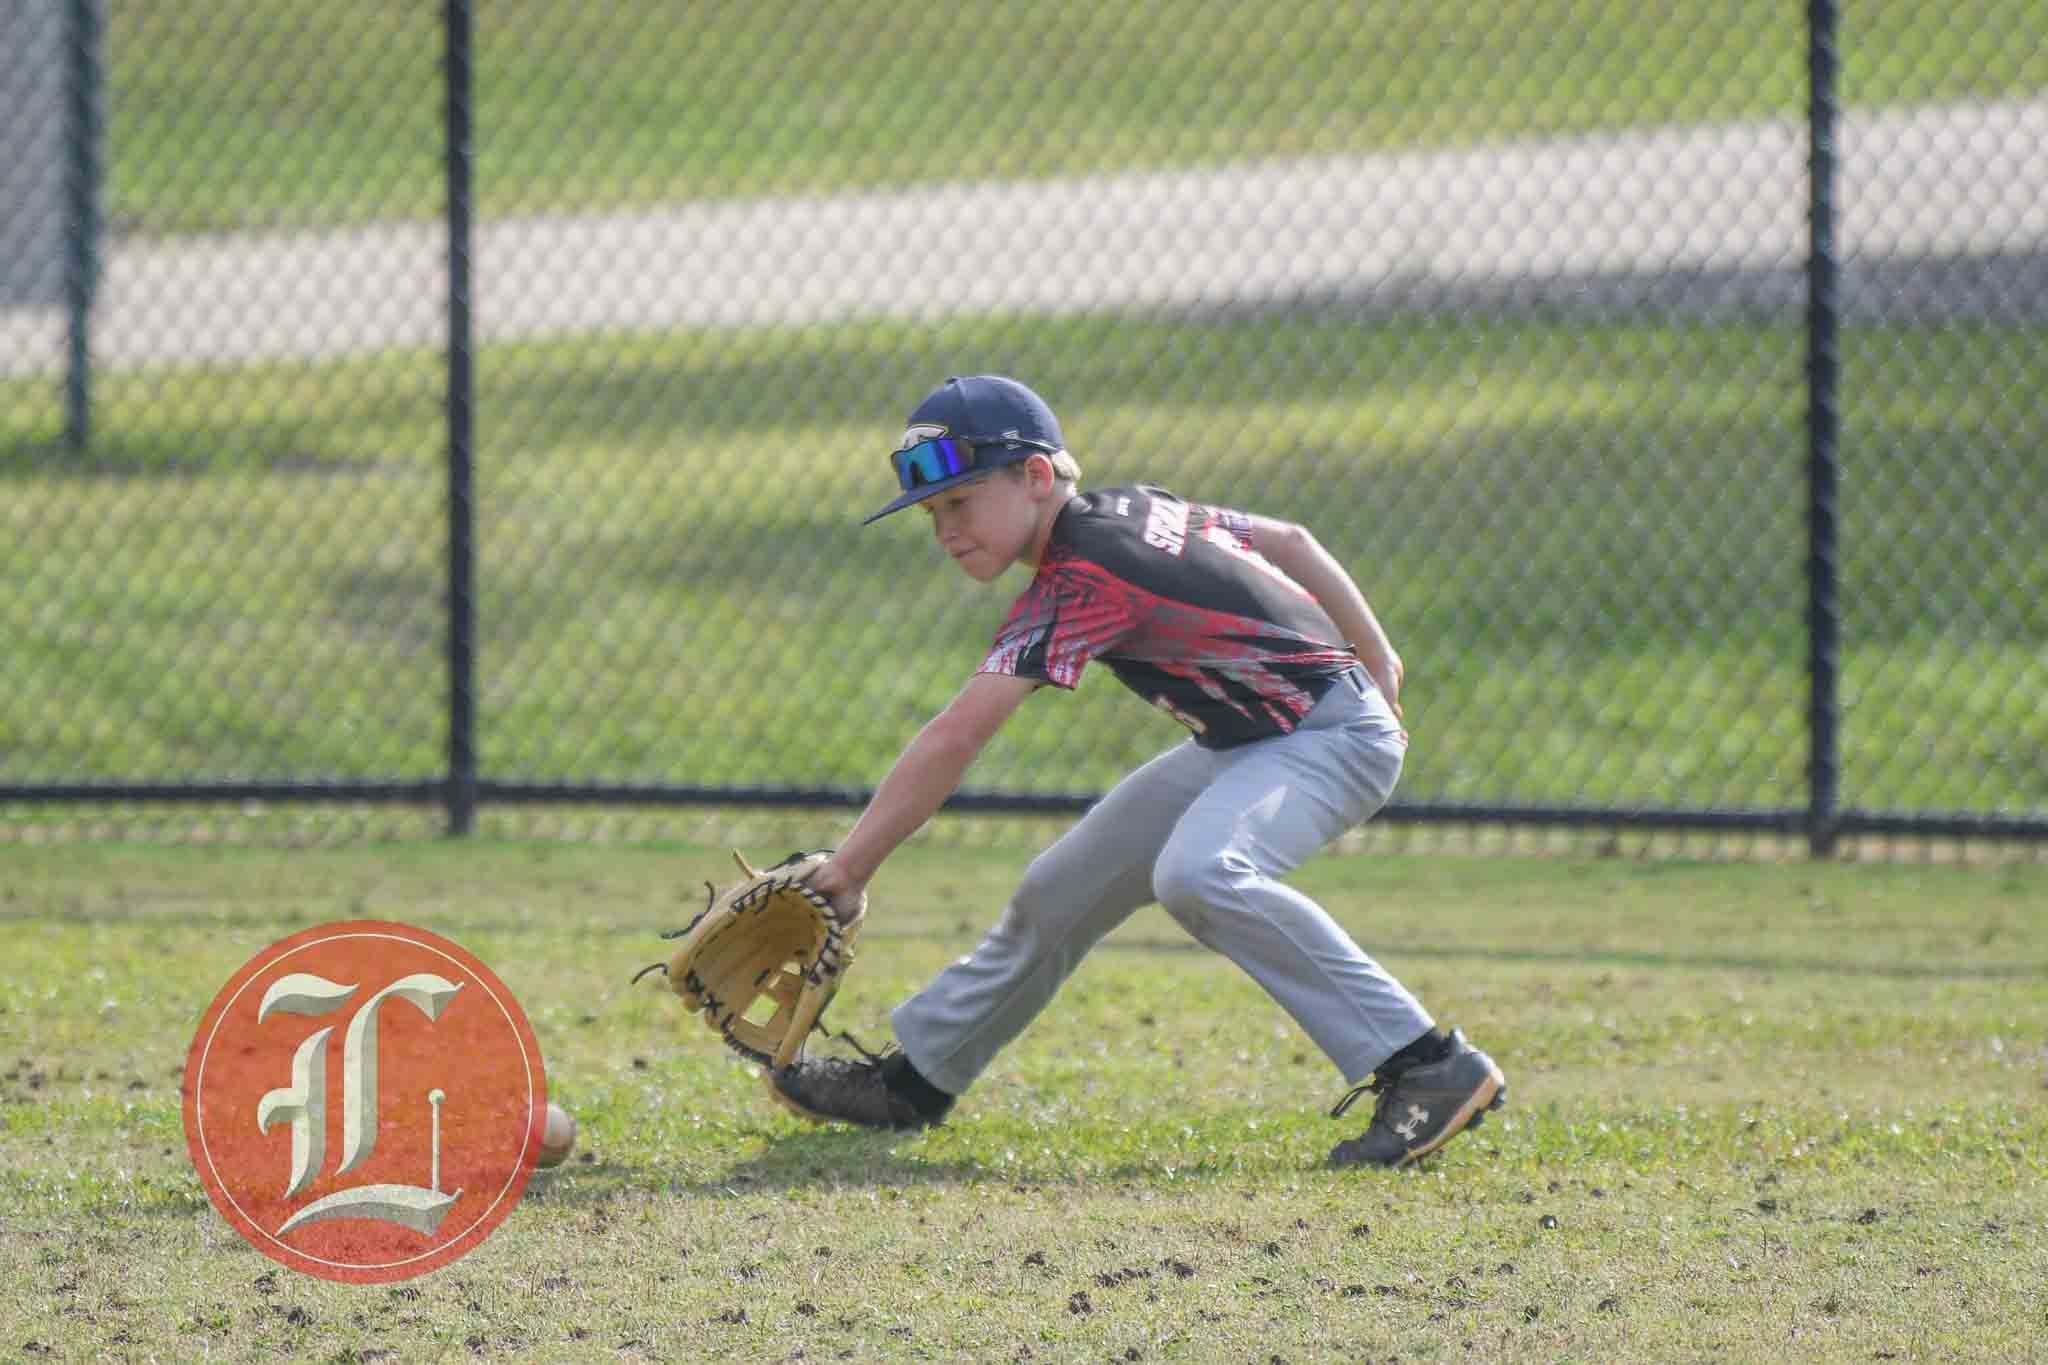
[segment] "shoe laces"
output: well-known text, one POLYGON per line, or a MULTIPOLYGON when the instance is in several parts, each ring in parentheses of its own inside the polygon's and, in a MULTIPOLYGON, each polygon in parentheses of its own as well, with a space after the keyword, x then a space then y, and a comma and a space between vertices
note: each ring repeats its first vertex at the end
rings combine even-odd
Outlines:
POLYGON ((1330 1118, 1341 1118, 1362 1095, 1370 1093, 1378 1097, 1374 1109, 1374 1122, 1378 1121, 1386 1112, 1393 1099, 1393 1091, 1400 1078, 1416 1063, 1403 1060, 1384 1065, 1369 1077, 1367 1081, 1351 1089, 1330 1112, 1330 1118))
POLYGON ((847 1029, 836 1033, 826 1033, 827 1038, 843 1040, 847 1043, 864 1058, 867 1064, 877 1067, 902 1050, 894 1043, 885 1044, 881 1051, 873 1051, 868 1048, 847 1029))
POLYGON ((1396 1078, 1394 1074, 1384 1074, 1376 1072, 1366 1082, 1355 1087, 1344 1095, 1328 1115, 1334 1119, 1343 1117, 1358 1099, 1369 1092, 1380 1097, 1374 1108, 1376 1118, 1386 1105, 1396 1078))

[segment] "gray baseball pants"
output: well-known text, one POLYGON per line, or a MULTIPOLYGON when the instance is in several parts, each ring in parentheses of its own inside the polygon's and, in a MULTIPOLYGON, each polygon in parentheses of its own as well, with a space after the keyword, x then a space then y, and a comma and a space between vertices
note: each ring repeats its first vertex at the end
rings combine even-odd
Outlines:
POLYGON ((1131 773, 1031 864, 999 921, 977 946, 891 1014, 897 1040, 917 1071, 941 1090, 960 1095, 1045 1006, 1090 948, 1139 908, 1156 901, 1198 941, 1230 958, 1277 1000, 1354 1086, 1434 1025, 1425 1009, 1312 900, 1278 881, 1314 852, 1382 807, 1395 785, 1406 750, 1397 721, 1378 690, 1356 670, 1329 689, 1294 733, 1219 752, 1185 741, 1131 773))

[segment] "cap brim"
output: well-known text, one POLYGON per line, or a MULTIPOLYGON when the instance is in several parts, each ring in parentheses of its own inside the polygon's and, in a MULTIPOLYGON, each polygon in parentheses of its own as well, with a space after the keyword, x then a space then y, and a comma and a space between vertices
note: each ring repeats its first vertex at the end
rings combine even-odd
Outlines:
POLYGON ((865 525, 951 489, 985 476, 997 469, 1020 462, 1035 451, 1031 448, 1021 448, 1006 453, 1012 457, 983 465, 946 479, 922 485, 900 495, 881 509, 864 518, 861 524, 865 525))

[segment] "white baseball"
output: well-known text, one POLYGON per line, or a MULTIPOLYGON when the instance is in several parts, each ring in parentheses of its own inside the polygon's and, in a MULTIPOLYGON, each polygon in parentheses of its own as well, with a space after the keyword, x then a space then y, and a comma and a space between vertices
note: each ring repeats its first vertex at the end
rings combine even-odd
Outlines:
POLYGON ((577 1133, 577 1125, 573 1115, 551 1100, 547 1107, 546 1119, 535 1165, 541 1169, 549 1169, 557 1166, 567 1159, 574 1146, 577 1133))

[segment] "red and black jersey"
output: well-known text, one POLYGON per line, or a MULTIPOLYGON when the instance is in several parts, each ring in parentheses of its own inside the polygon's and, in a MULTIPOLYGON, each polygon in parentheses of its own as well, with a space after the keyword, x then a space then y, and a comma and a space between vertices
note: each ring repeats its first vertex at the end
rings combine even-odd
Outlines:
POLYGON ((1126 686, 1187 724, 1204 747, 1222 749, 1292 731, 1335 679, 1357 663, 1331 619, 1312 595, 1251 549, 1249 518, 1239 512, 1187 502, 1162 489, 1143 485, 1079 493, 1059 513, 1032 584, 1016 599, 981 670, 1073 688, 1088 661, 1100 657, 1126 686))

